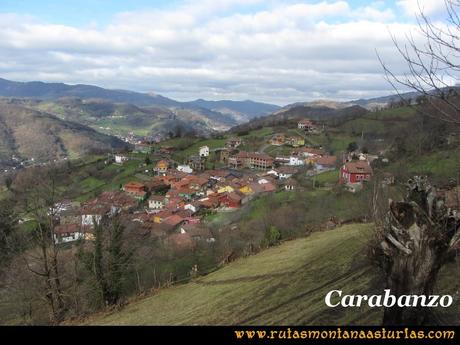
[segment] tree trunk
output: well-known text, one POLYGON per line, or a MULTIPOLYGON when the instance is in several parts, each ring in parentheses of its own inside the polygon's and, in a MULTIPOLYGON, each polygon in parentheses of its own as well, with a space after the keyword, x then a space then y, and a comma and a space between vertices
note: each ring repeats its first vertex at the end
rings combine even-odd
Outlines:
MULTIPOLYGON (((390 200, 390 209, 385 216, 381 229, 381 245, 385 259, 384 263, 387 281, 387 287, 395 297, 403 295, 421 295, 428 296, 433 295, 433 291, 439 270, 447 260, 459 237, 460 214, 445 207, 444 199, 440 198, 436 190, 427 181, 425 177, 415 177, 408 182, 408 194, 403 202, 394 202, 390 200)), ((395 306, 384 310, 383 325, 423 325, 433 322, 431 309, 427 307, 401 307, 395 306)))
MULTIPOLYGON (((433 294, 433 290, 441 264, 441 260, 435 254, 432 249, 425 247, 418 254, 394 259, 387 279, 387 287, 395 296, 408 295, 421 295, 428 296, 433 294)), ((386 308, 384 312, 383 325, 399 325, 403 324, 414 325, 421 325, 430 323, 431 319, 431 315, 429 309, 421 307, 401 307, 395 306, 390 308, 386 308)))

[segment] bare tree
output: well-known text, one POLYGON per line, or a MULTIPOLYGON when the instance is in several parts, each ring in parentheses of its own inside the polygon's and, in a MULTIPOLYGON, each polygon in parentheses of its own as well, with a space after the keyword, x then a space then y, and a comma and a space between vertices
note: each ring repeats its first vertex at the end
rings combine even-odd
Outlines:
MULTIPOLYGON (((447 261, 460 241, 460 212, 447 207, 444 198, 440 197, 436 189, 423 177, 416 176, 407 183, 408 193, 404 200, 399 202, 390 201, 389 210, 379 225, 380 245, 383 252, 384 266, 386 273, 387 286, 395 296, 408 295, 432 295, 439 270, 447 261)), ((383 325, 421 325, 435 322, 429 308, 419 307, 391 307, 384 310, 383 325)))
POLYGON ((48 303, 50 314, 50 321, 57 324, 63 320, 65 311, 64 295, 62 285, 62 280, 59 262, 59 255, 60 249, 55 240, 55 229, 57 212, 59 208, 57 201, 57 181, 59 177, 57 171, 53 166, 47 169, 36 168, 28 170, 18 177, 14 187, 19 199, 19 204, 22 209, 22 212, 32 218, 34 225, 30 238, 29 249, 25 250, 22 257, 26 266, 31 273, 41 278, 43 283, 43 293, 42 298, 48 303))
POLYGON ((459 14, 460 0, 445 0, 445 19, 444 23, 435 22, 426 15, 423 9, 419 4, 419 13, 417 17, 417 32, 408 34, 404 43, 399 42, 393 34, 392 39, 397 50, 407 65, 409 71, 400 76, 388 66, 378 53, 378 57, 383 68, 388 81, 402 98, 399 88, 409 89, 422 95, 416 103, 426 106, 421 107, 426 114, 451 123, 460 123, 460 101, 458 96, 457 87, 452 86, 453 82, 457 83, 460 70, 460 47, 459 43, 460 35, 460 18, 459 14), (421 36, 424 42, 418 42, 416 36, 421 36))

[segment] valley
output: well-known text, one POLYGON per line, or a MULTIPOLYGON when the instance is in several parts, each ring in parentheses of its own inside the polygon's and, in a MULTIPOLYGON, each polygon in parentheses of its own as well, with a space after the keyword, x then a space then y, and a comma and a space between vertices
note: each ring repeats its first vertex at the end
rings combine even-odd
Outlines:
MULTIPOLYGON (((67 293, 64 323, 125 325, 136 324, 314 324, 380 324, 383 310, 329 310, 323 303, 324 294, 335 287, 354 293, 379 294, 384 287, 383 274, 369 251, 374 245, 373 202, 377 188, 384 198, 399 200, 405 196, 405 182, 414 175, 425 175, 447 196, 456 185, 460 156, 459 128, 423 115, 412 105, 392 105, 372 110, 353 104, 332 105, 323 101, 292 105, 263 116, 229 118, 227 107, 234 106, 233 115, 240 110, 240 103, 198 101, 200 109, 117 103, 108 100, 66 97, 57 99, 5 98, 0 102, 3 160, 12 166, 20 163, 18 170, 3 175, 0 201, 18 222, 13 227, 19 251, 9 259, 12 265, 1 273, 9 281, 8 288, 0 289, 0 318, 9 324, 47 324, 47 304, 35 297, 41 292, 40 277, 31 275, 17 260, 25 260, 33 265, 40 265, 40 255, 34 254, 37 233, 48 222, 53 239, 48 250, 59 253, 59 272, 67 293), (117 226, 122 230, 120 253, 129 253, 129 266, 124 264, 116 303, 124 303, 117 311, 108 311, 94 272, 89 267, 96 243, 111 243, 98 237, 98 227, 110 231, 117 226), (38 163, 21 164, 28 157, 34 157, 38 163), (30 288, 21 287, 25 279, 31 281, 30 288), (18 301, 17 288, 26 295, 18 301), (45 205, 50 211, 43 213, 45 205)), ((448 279, 459 269, 455 258, 443 270, 437 286, 457 297, 458 283, 448 279)), ((448 323, 455 322, 455 307, 438 316, 448 323)))

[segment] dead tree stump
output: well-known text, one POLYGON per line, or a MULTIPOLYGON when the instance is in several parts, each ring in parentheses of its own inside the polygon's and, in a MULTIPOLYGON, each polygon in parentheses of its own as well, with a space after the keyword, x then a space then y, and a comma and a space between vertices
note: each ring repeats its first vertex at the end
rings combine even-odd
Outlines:
MULTIPOLYGON (((387 287, 394 296, 409 295, 433 295, 433 291, 439 270, 446 262, 450 255, 454 253, 454 248, 459 241, 460 211, 446 209, 444 199, 438 196, 436 189, 429 183, 426 177, 416 176, 407 182, 407 195, 403 201, 395 202, 389 199, 389 210, 384 217, 380 231, 381 239, 380 244, 384 254, 384 264, 387 287)), ((395 306, 384 309, 383 325, 421 325, 433 322, 430 308, 422 307, 401 307, 395 306)))

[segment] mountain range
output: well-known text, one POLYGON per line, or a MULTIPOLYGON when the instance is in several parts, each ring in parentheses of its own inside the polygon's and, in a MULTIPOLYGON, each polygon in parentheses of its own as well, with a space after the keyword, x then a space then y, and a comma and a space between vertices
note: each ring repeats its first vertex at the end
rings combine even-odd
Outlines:
POLYGON ((181 113, 188 111, 196 115, 200 115, 203 121, 209 120, 211 128, 214 127, 218 130, 227 129, 234 125, 247 121, 255 117, 266 115, 280 108, 279 106, 264 103, 249 101, 211 101, 199 100, 188 102, 180 102, 163 96, 150 93, 142 93, 124 90, 112 90, 90 85, 79 84, 75 85, 69 85, 62 83, 46 83, 38 81, 28 82, 19 82, 6 80, 0 78, 0 96, 11 98, 25 98, 38 99, 44 101, 55 101, 60 99, 69 97, 84 100, 92 100, 96 99, 103 100, 117 104, 121 103, 134 105, 138 107, 157 107, 164 108, 181 113))
MULTIPOLYGON (((399 96, 391 96, 347 102, 339 102, 324 100, 291 104, 284 107, 249 100, 241 101, 224 100, 214 101, 200 99, 187 102, 181 102, 159 95, 122 90, 112 90, 90 85, 68 85, 63 83, 27 82, 17 82, 0 78, 0 167, 11 165, 13 157, 21 160, 33 158, 39 161, 47 161, 64 157, 76 157, 95 151, 123 148, 127 145, 117 138, 126 138, 127 136, 150 137, 158 140, 186 133, 207 137, 231 129, 236 131, 274 124, 278 121, 304 117, 318 119, 365 113, 369 109, 397 100, 399 96)), ((411 92, 405 96, 411 98, 417 96, 411 92)))

